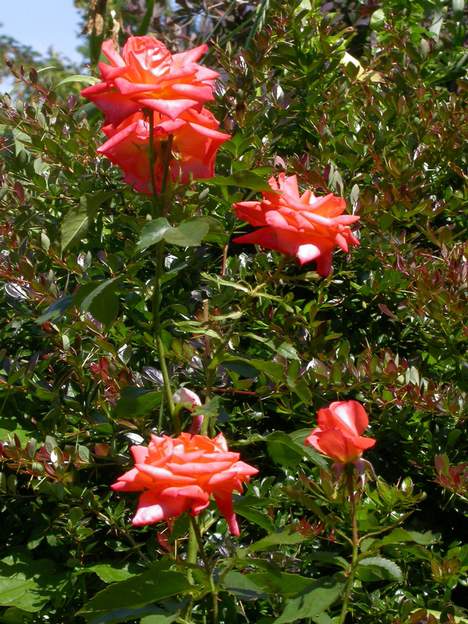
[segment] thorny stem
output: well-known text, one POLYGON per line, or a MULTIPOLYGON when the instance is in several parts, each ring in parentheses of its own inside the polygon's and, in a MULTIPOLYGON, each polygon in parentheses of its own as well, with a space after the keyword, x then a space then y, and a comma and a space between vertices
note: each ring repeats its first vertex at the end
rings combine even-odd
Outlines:
MULTIPOLYGON (((201 533, 197 518, 190 516, 190 527, 191 531, 189 535, 189 553, 190 551, 190 540, 194 535, 196 542, 196 546, 203 560, 206 572, 209 576, 210 591, 212 599, 212 620, 213 624, 218 624, 219 613, 218 612, 218 593, 213 576, 213 570, 205 554, 202 536, 201 533)), ((195 552, 195 558, 196 556, 196 550, 195 552)))
POLYGON ((352 558, 348 577, 344 591, 344 595, 341 613, 337 624, 345 624, 346 617, 348 612, 348 607, 353 587, 355 571, 357 566, 358 559, 359 538, 357 520, 357 498, 355 490, 354 467, 351 463, 347 468, 349 468, 347 475, 347 487, 349 495, 352 533, 352 558))
MULTIPOLYGON (((174 406, 173 395, 165 353, 165 349, 161 334, 161 278, 164 266, 164 239, 156 245, 155 272, 153 283, 152 310, 152 328, 156 343, 163 380, 164 391, 175 434, 180 434, 180 420, 174 406)), ((156 218, 166 214, 168 206, 168 195, 167 191, 171 158, 172 136, 171 134, 162 151, 163 174, 160 195, 162 200, 158 202, 155 172, 156 156, 154 141, 154 115, 152 111, 147 111, 147 116, 149 120, 150 133, 149 140, 149 150, 150 172, 152 192, 152 217, 156 218)))

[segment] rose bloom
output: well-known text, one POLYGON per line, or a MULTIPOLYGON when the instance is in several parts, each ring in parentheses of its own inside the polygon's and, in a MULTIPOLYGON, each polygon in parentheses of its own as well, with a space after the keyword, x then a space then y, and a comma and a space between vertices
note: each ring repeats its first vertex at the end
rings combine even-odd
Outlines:
POLYGON ((212 87, 218 73, 196 63, 209 50, 205 44, 191 50, 175 54, 171 54, 165 45, 152 36, 129 37, 120 54, 115 48, 112 40, 106 40, 102 46, 102 52, 110 63, 99 63, 102 82, 83 89, 80 93, 103 111, 107 123, 118 124, 126 117, 144 109, 152 109, 173 119, 188 109, 194 107, 200 110, 205 102, 213 100, 212 87))
MULTIPOLYGON (((221 144, 229 139, 230 135, 218 131, 219 123, 209 110, 203 108, 199 113, 193 109, 185 111, 175 120, 154 112, 154 131, 155 165, 154 174, 157 192, 161 190, 163 174, 163 162, 161 142, 173 137, 170 170, 171 180, 186 183, 193 179, 206 179, 214 176, 216 153, 221 144)), ((117 128, 110 124, 102 128, 108 139, 97 151, 105 156, 122 169, 125 181, 141 193, 152 194, 149 151, 150 124, 148 119, 141 113, 136 113, 126 118, 117 128)))
POLYGON ((249 201, 237 203, 233 206, 238 218, 248 222, 259 229, 234 239, 235 243, 256 244, 295 257, 301 265, 316 260, 316 271, 322 276, 327 276, 331 270, 333 250, 338 246, 347 253, 350 245, 355 246, 360 243, 350 230, 349 225, 359 220, 359 216, 342 214, 346 206, 344 199, 330 194, 317 198, 309 189, 300 196, 296 175, 287 177, 282 172, 276 181, 275 176, 269 179, 269 184, 274 192, 263 192, 262 201, 249 201))
POLYGON ((192 410, 197 407, 200 407, 202 404, 200 397, 193 391, 185 387, 180 387, 173 395, 173 402, 176 404, 187 406, 188 409, 192 410))
POLYGON ((186 511, 196 516, 209 505, 210 497, 212 495, 232 534, 238 536, 239 530, 233 507, 232 494, 234 490, 242 492, 244 482, 248 482, 251 476, 257 474, 258 470, 239 460, 240 454, 228 451, 224 436, 220 433, 213 439, 200 435, 182 433, 176 438, 152 435, 148 446, 132 446, 131 450, 136 466, 124 474, 110 487, 117 491, 141 491, 137 511, 132 521, 135 526, 151 524, 176 517, 186 511))
MULTIPOLYGON (((201 407, 202 403, 200 397, 194 392, 188 388, 182 387, 177 390, 173 395, 173 401, 175 405, 179 407, 181 406, 185 407, 188 411, 193 412, 197 407, 201 407)), ((193 414, 191 426, 190 425, 189 433, 194 434, 200 433, 204 419, 204 414, 193 414)))
POLYGON ((305 440, 305 444, 313 447, 321 453, 340 463, 347 463, 352 462, 360 458, 364 450, 373 447, 376 440, 361 435, 368 426, 368 417, 362 405, 354 400, 331 403, 327 408, 323 408, 318 411, 318 425, 305 440))

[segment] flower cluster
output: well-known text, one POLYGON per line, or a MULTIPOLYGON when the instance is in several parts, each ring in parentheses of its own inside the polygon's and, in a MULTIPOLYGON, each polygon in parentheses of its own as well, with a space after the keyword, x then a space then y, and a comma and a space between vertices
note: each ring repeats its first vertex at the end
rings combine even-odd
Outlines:
POLYGON ((239 453, 229 452, 224 436, 220 433, 213 439, 200 435, 182 433, 176 438, 152 435, 148 446, 132 446, 131 450, 136 466, 124 474, 111 487, 118 491, 142 491, 133 524, 139 526, 173 518, 187 511, 196 516, 209 505, 212 494, 233 535, 239 535, 239 530, 235 514, 233 510, 232 495, 234 490, 242 492, 243 484, 259 471, 255 468, 239 460, 239 453))
MULTIPOLYGON (((109 63, 99 63, 102 81, 81 91, 104 113, 105 123, 103 131, 108 140, 97 150, 123 170, 124 180, 140 193, 162 192, 167 174, 172 180, 184 183, 213 176, 217 150, 230 136, 219 131, 219 122, 203 105, 213 99, 213 83, 219 74, 197 63, 207 50, 206 44, 180 54, 171 54, 161 42, 151 36, 129 37, 120 55, 110 40, 103 43, 102 51, 109 63)), ((141 492, 133 524, 137 526, 170 520, 187 511, 195 516, 208 507, 212 496, 233 535, 240 535, 231 497, 234 491, 240 492, 257 469, 241 461, 238 453, 230 452, 222 433, 212 439, 199 433, 206 417, 200 412, 202 403, 197 394, 186 388, 181 388, 172 396, 176 411, 185 409, 193 415, 190 430, 175 437, 152 435, 148 446, 137 445, 130 448, 136 464, 111 486, 115 491, 141 492)), ((295 257, 301 265, 315 260, 318 274, 326 277, 331 270, 333 252, 338 247, 345 251, 360 243, 349 228, 360 217, 344 214, 346 201, 331 194, 317 198, 309 189, 300 196, 297 178, 282 173, 268 181, 272 191, 264 192, 261 201, 247 201, 234 204, 236 215, 258 229, 237 238, 234 242, 255 244, 295 257)), ((368 425, 367 413, 358 401, 341 401, 318 411, 318 425, 304 441, 341 465, 358 461, 364 450, 373 446, 376 441, 361 435, 368 425)))
POLYGON ((301 265, 315 260, 317 271, 321 276, 326 276, 330 273, 334 248, 339 247, 347 253, 350 246, 357 246, 359 242, 352 232, 349 226, 359 220, 359 216, 343 214, 346 206, 344 199, 330 194, 317 198, 309 189, 300 196, 296 175, 287 177, 282 172, 277 179, 271 176, 269 183, 273 192, 263 192, 262 201, 247 201, 234 204, 234 208, 238 217, 259 228, 252 232, 234 239, 234 243, 257 244, 265 248, 275 250, 294 257, 301 265))
POLYGON ((105 124, 103 131, 109 139, 97 150, 122 169, 125 181, 139 192, 151 194, 154 179, 157 192, 161 190, 163 170, 162 143, 167 143, 170 137, 172 156, 169 169, 172 180, 186 183, 193 179, 208 178, 214 176, 214 164, 217 148, 231 136, 219 131, 219 121, 202 105, 213 99, 213 84, 218 75, 215 71, 196 63, 208 49, 206 45, 173 55, 162 43, 152 36, 129 37, 120 55, 111 40, 103 42, 102 51, 109 63, 99 63, 102 81, 80 92, 104 112, 105 124), (149 149, 151 127, 155 154, 153 173, 151 169, 149 149))

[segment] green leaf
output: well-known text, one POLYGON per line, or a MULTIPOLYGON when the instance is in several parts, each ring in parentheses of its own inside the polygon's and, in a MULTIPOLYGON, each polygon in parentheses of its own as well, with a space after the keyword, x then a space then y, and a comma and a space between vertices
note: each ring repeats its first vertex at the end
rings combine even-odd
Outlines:
POLYGON ((79 207, 70 209, 63 219, 61 226, 61 246, 62 252, 73 242, 86 233, 88 225, 91 218, 95 216, 90 214, 87 208, 80 205, 79 207))
POLYGON ((247 548, 248 552, 255 552, 265 550, 278 545, 296 545, 306 540, 306 537, 294 530, 293 532, 286 530, 277 533, 273 533, 255 542, 247 548))
POLYGON ((199 246, 208 233, 209 231, 209 225, 203 217, 198 218, 194 218, 183 222, 176 227, 167 230, 164 235, 166 242, 179 246, 186 247, 199 246))
POLYGON ((97 564, 80 570, 80 573, 95 573, 104 583, 113 583, 123 581, 136 575, 128 571, 128 567, 116 567, 109 564, 97 564))
POLYGON ((77 83, 93 85, 98 83, 99 79, 93 76, 75 74, 67 77, 60 81, 55 87, 55 89, 65 84, 72 83, 72 82, 77 83))
POLYGON ((283 466, 290 467, 295 467, 301 462, 306 454, 304 448, 295 443, 286 433, 278 431, 272 433, 267 436, 267 450, 273 461, 283 466))
POLYGON ((61 225, 61 248, 62 252, 68 247, 83 237, 87 231, 89 223, 93 221, 99 207, 103 202, 112 197, 112 193, 107 191, 99 191, 92 194, 86 194, 81 197, 79 206, 70 209, 65 216, 61 225))
MULTIPOLYGON (((383 545, 413 542, 422 545, 429 545, 435 543, 437 540, 436 536, 430 531, 423 533, 415 531, 411 531, 401 528, 397 528, 378 541, 378 546, 383 545)), ((376 547, 376 541, 371 546, 376 547)))
POLYGON ((74 303, 84 311, 89 311, 95 319, 107 326, 109 326, 114 321, 118 314, 119 306, 119 300, 115 293, 119 278, 118 277, 99 282, 92 282, 81 286, 79 290, 74 297, 74 303))
POLYGON ((0 606, 7 606, 13 605, 27 612, 35 612, 40 610, 47 601, 47 598, 42 597, 37 584, 32 578, 28 578, 23 574, 13 574, 8 577, 0 576, 0 606))
POLYGON ((151 413, 154 409, 160 405, 161 401, 161 393, 158 391, 153 391, 141 388, 128 386, 122 389, 120 398, 115 408, 116 418, 140 417, 151 413))
POLYGON ((176 621, 180 614, 182 609, 180 608, 175 611, 171 613, 163 612, 161 614, 157 614, 149 615, 145 617, 140 620, 140 624, 170 624, 176 621))
POLYGON ((304 444, 305 438, 309 436, 311 432, 312 428, 310 429, 301 429, 287 435, 298 445, 302 448, 303 446, 303 451, 304 455, 308 457, 311 461, 320 467, 324 469, 328 468, 328 462, 325 457, 320 454, 312 447, 304 444))
POLYGON ((33 621, 34 615, 14 607, 10 607, 5 610, 0 617, 0 622, 3 624, 28 624, 33 621))
POLYGON ((265 373, 269 378, 276 382, 280 382, 284 379, 284 374, 283 367, 279 364, 275 362, 257 359, 244 359, 244 361, 255 367, 258 370, 265 373))
POLYGON ((223 366, 228 370, 230 370, 236 373, 241 377, 246 378, 255 378, 258 374, 258 369, 241 360, 229 360, 223 362, 223 366))
POLYGON ((0 560, 0 606, 13 606, 24 611, 33 613, 42 609, 47 602, 57 595, 58 587, 63 577, 57 574, 53 563, 48 560, 34 560, 24 554, 14 554, 0 560))
POLYGON ((163 240, 165 233, 172 228, 168 221, 165 217, 160 217, 149 222, 144 225, 141 231, 137 246, 137 251, 142 251, 155 244, 163 240))
POLYGON ((168 563, 164 561, 157 564, 145 572, 124 581, 112 584, 105 589, 99 592, 88 602, 82 608, 79 612, 90 624, 125 621, 108 618, 121 617, 120 611, 142 607, 193 589, 186 576, 178 572, 167 570, 168 563))
POLYGON ((256 524, 264 529, 268 532, 274 532, 274 526, 270 517, 264 511, 263 513, 254 507, 251 502, 254 497, 239 497, 235 502, 234 507, 237 514, 256 524))
POLYGON ((237 571, 230 571, 224 576, 222 584, 225 590, 234 595, 238 596, 243 600, 256 600, 267 597, 267 593, 256 582, 250 578, 253 575, 243 574, 237 571))
POLYGON ((31 437, 33 432, 30 430, 26 430, 21 427, 15 417, 10 418, 5 416, 0 416, 0 440, 5 441, 9 439, 13 440, 15 435, 20 440, 21 444, 25 445, 31 437))
POLYGON ((333 622, 329 615, 324 612, 317 615, 311 617, 312 621, 316 624, 333 624, 333 622))
POLYGON ((73 295, 67 295, 57 300, 47 308, 43 314, 37 318, 35 322, 40 325, 48 321, 57 319, 64 315, 66 311, 73 303, 73 295))
POLYGON ((267 593, 275 595, 278 594, 288 597, 295 596, 308 590, 315 584, 312 579, 296 574, 280 572, 271 568, 266 572, 257 572, 249 574, 249 579, 255 582, 258 586, 263 588, 267 593))
POLYGON ((152 621, 158 624, 169 624, 177 620, 180 615, 182 610, 186 607, 187 601, 172 604, 175 606, 169 606, 165 609, 155 605, 149 605, 142 607, 132 607, 112 610, 106 613, 100 614, 88 621, 91 624, 121 624, 128 621, 133 621, 148 622, 152 621), (154 620, 149 620, 150 617, 159 618, 154 620))
POLYGON ((356 573, 357 577, 361 580, 370 582, 375 581, 387 580, 402 581, 403 577, 400 567, 391 560, 381 557, 369 557, 359 561, 356 573))
POLYGON ((287 342, 284 342, 279 346, 277 351, 279 355, 287 359, 289 359, 300 360, 300 359, 294 346, 287 342))
POLYGON ((235 173, 230 176, 216 176, 207 180, 203 180, 204 183, 216 186, 235 186, 257 191, 265 191, 274 192, 267 181, 266 177, 260 176, 249 170, 243 170, 235 173))
POLYGON ((219 221, 215 218, 210 216, 201 217, 204 221, 209 227, 209 233, 203 238, 208 242, 215 243, 223 245, 229 240, 229 236, 226 230, 225 224, 219 221))
POLYGON ((325 577, 311 583, 311 587, 296 597, 288 599, 284 610, 280 617, 275 620, 275 624, 288 624, 304 618, 314 618, 327 610, 340 596, 344 588, 345 584, 341 577, 325 577))

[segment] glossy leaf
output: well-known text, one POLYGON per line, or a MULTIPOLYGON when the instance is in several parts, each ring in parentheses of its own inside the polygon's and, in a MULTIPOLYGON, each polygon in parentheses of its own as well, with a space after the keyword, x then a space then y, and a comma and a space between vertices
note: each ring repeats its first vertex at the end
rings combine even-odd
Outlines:
POLYGON ((311 587, 296 597, 288 599, 286 606, 280 617, 275 620, 275 624, 287 624, 305 618, 317 616, 326 611, 340 596, 344 588, 344 580, 338 577, 333 577, 329 578, 324 578, 314 582, 311 587))
POLYGON ((142 251, 164 239, 166 232, 170 230, 171 226, 165 217, 160 217, 149 222, 144 225, 141 231, 137 246, 137 251, 142 251))

